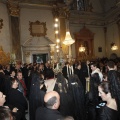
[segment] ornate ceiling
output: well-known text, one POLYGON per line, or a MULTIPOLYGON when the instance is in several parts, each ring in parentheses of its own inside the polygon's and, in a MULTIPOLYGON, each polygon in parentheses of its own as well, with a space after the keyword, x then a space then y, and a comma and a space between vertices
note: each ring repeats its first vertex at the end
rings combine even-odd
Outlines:
POLYGON ((54 8, 60 12, 57 13, 62 14, 60 10, 65 11, 66 11, 67 9, 68 15, 70 11, 70 23, 73 24, 80 24, 78 23, 88 24, 92 25, 93 24, 100 26, 105 26, 103 25, 108 24, 112 22, 117 21, 120 19, 120 0, 79 0, 79 2, 78 4, 78 0, 0 0, 1 1, 5 3, 8 1, 10 2, 19 3, 20 7, 27 7, 32 6, 36 8, 41 6, 43 7, 47 6, 51 8, 50 9, 54 8))
POLYGON ((8 1, 15 2, 19 2, 21 4, 34 4, 43 5, 41 4, 47 5, 51 5, 56 4, 60 6, 67 5, 65 6, 70 6, 70 9, 72 5, 73 5, 78 1, 79 1, 80 5, 82 2, 80 1, 83 1, 85 6, 88 5, 88 2, 91 6, 92 8, 93 6, 93 10, 96 6, 100 5, 98 6, 101 8, 101 12, 107 12, 116 6, 118 6, 120 4, 120 0, 4 0, 0 0, 0 1, 4 2, 4 3, 8 1))

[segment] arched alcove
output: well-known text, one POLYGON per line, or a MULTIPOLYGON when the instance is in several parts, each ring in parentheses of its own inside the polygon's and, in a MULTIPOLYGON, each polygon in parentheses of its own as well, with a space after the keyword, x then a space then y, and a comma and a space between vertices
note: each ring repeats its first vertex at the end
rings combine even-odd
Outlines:
POLYGON ((79 32, 74 33, 75 42, 76 56, 77 59, 82 59, 83 57, 86 58, 92 58, 90 57, 94 56, 93 50, 94 46, 93 43, 94 37, 94 33, 84 26, 79 32), (79 49, 79 48, 81 45, 85 47, 86 51, 83 53, 81 52, 80 54, 79 49))

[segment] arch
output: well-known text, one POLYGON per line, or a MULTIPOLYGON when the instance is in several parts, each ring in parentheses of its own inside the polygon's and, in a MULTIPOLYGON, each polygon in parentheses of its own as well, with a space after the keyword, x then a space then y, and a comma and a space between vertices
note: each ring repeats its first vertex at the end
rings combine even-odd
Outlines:
POLYGON ((91 57, 94 56, 93 51, 94 46, 93 43, 94 37, 94 33, 84 26, 79 32, 74 33, 75 42, 76 56, 77 59, 82 59, 85 58, 83 59, 87 58, 86 59, 91 57), (86 51, 84 53, 80 53, 79 50, 79 48, 81 45, 85 47, 86 47, 86 51))

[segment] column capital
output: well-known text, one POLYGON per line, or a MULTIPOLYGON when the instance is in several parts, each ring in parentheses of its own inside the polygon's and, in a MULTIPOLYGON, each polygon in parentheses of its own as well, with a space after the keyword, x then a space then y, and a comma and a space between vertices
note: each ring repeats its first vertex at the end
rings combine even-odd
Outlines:
POLYGON ((69 19, 70 15, 70 11, 68 7, 60 7, 56 5, 57 6, 53 6, 52 12, 54 17, 63 18, 69 19))
POLYGON ((8 0, 7 2, 7 6, 9 13, 10 16, 14 16, 19 17, 20 13, 20 11, 19 2, 15 2, 12 0, 8 0))

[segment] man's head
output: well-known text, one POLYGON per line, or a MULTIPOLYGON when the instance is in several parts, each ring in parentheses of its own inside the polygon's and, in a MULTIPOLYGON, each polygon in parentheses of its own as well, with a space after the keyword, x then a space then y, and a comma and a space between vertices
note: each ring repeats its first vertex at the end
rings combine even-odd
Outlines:
POLYGON ((6 96, 1 92, 0 93, 0 106, 3 106, 6 100, 5 99, 6 96))
POLYGON ((53 109, 58 109, 60 104, 60 97, 58 93, 54 91, 52 91, 47 93, 46 93, 44 97, 45 106, 48 108, 53 109))
POLYGON ((15 68, 19 70, 21 67, 21 65, 20 64, 16 64, 15 68))
POLYGON ((91 63, 90 66, 92 71, 96 70, 97 68, 97 64, 95 63, 91 63))
POLYGON ((23 78, 22 73, 23 72, 18 72, 17 75, 17 79, 20 80, 23 78))
POLYGON ((0 107, 0 120, 13 120, 13 118, 12 113, 10 109, 5 107, 0 107))
POLYGON ((112 61, 109 61, 107 64, 108 69, 114 69, 115 65, 116 64, 112 61))

